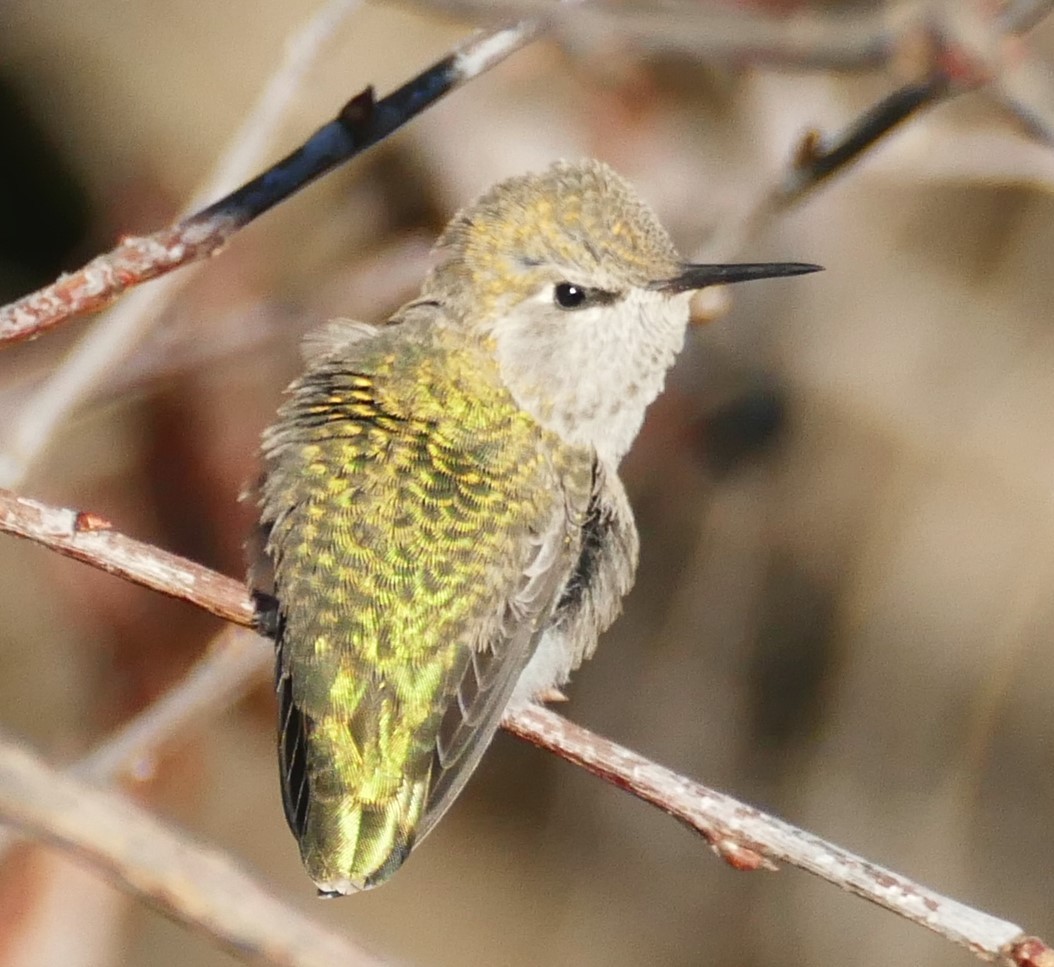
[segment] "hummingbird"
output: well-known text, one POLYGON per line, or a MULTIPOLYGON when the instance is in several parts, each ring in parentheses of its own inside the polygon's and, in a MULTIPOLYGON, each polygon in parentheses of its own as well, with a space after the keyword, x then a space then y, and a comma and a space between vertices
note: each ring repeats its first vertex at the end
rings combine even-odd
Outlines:
POLYGON ((441 818, 477 766, 509 706, 554 696, 596 648, 598 637, 616 618, 635 577, 639 538, 618 470, 684 341, 692 292, 707 286, 813 272, 820 267, 801 263, 711 265, 684 263, 657 217, 625 180, 603 163, 589 159, 503 180, 454 217, 441 234, 420 293, 379 327, 340 319, 304 340, 305 367, 262 439, 259 548, 249 577, 260 629, 275 639, 280 778, 285 815, 310 878, 324 897, 354 893, 386 882, 441 818))

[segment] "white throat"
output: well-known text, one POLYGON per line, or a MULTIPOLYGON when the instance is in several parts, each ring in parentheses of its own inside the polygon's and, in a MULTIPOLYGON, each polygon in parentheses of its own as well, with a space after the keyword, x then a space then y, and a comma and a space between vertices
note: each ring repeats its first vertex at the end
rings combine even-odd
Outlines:
POLYGON ((521 303, 493 327, 501 375, 517 403, 542 424, 573 444, 593 447, 598 454, 615 466, 629 449, 642 424, 646 408, 662 391, 666 374, 683 345, 688 317, 688 294, 672 296, 636 288, 617 303, 569 312, 553 307, 548 291, 521 303))

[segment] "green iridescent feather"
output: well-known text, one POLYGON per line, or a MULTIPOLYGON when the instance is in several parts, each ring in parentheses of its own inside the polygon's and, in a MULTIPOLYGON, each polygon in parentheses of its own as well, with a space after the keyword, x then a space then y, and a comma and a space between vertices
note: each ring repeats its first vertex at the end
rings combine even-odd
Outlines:
POLYGON ((303 860, 316 884, 373 886, 399 868, 423 823, 429 829, 474 767, 578 555, 581 525, 592 487, 593 457, 588 450, 567 446, 516 406, 499 380, 492 355, 467 343, 465 335, 441 325, 433 306, 412 307, 404 320, 319 357, 296 383, 264 443, 269 467, 261 501, 274 588, 263 588, 276 602, 282 774, 287 817, 300 843, 303 860))

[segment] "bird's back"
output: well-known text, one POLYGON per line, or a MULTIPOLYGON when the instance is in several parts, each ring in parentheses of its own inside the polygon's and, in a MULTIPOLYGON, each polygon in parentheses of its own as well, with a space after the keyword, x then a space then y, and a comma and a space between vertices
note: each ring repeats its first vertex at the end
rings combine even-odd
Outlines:
POLYGON ((545 588, 529 592, 552 599, 574 562, 576 534, 566 512, 589 498, 589 455, 564 445, 513 404, 488 357, 438 325, 410 321, 322 355, 295 384, 264 444, 269 466, 262 499, 276 610, 282 775, 286 812, 309 872, 318 885, 342 892, 380 882, 399 866, 411 847, 440 770, 474 767, 477 757, 465 752, 474 742, 489 740, 507 696, 534 643, 533 628, 508 627, 520 617, 537 624, 545 614, 515 614, 540 555, 546 555, 545 588))

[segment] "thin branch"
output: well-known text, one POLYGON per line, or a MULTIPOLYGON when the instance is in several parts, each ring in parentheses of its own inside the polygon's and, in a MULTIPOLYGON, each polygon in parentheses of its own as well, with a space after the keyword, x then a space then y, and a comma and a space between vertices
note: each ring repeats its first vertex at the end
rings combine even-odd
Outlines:
POLYGON ((1001 24, 1006 31, 1020 34, 1032 30, 1047 16, 1054 10, 1054 0, 1007 0, 1003 10, 999 13, 998 17, 1001 24))
POLYGON ((130 538, 112 529, 111 523, 98 515, 54 507, 0 489, 0 530, 42 543, 61 554, 90 564, 167 595, 189 602, 226 620, 247 627, 252 627, 253 608, 238 583, 191 561, 130 538))
POLYGON ((0 817, 26 832, 73 851, 112 876, 121 885, 188 926, 213 936, 238 957, 292 967, 333 967, 338 964, 380 967, 380 961, 276 899, 222 854, 198 844, 159 821, 123 797, 54 770, 13 741, 0 737, 0 817))
MULTIPOLYGON (((161 318, 166 307, 191 281, 194 273, 188 272, 164 279, 150 288, 136 291, 83 337, 11 422, 0 453, 0 485, 17 486, 68 415, 161 318)), ((361 0, 329 0, 287 41, 285 56, 202 187, 197 190, 186 211, 191 212, 243 181, 263 160, 265 152, 321 50, 343 20, 361 5, 361 0)), ((68 298, 69 310, 92 312, 104 286, 131 287, 138 267, 155 258, 165 258, 171 244, 171 229, 145 239, 127 239, 111 256, 111 262, 104 256, 38 294, 53 292, 42 304, 61 307, 68 298)), ((199 235, 188 233, 185 244, 203 258, 208 254, 199 235)), ((24 299, 0 312, 13 311, 24 299)))
POLYGON ((803 139, 789 173, 776 190, 771 201, 779 207, 786 207, 796 202, 835 173, 845 168, 897 127, 920 111, 935 104, 947 96, 950 86, 947 78, 938 72, 925 82, 906 85, 888 95, 857 118, 829 144, 824 144, 818 134, 809 134, 803 139))
MULTIPOLYGON (((87 754, 66 770, 71 775, 98 785, 114 784, 125 777, 140 778, 151 769, 162 748, 178 737, 190 734, 205 721, 220 714, 240 699, 257 679, 273 669, 273 652, 261 638, 243 629, 227 626, 215 638, 185 675, 159 698, 117 729, 87 754)), ((0 859, 17 838, 11 830, 0 828, 0 859)))
POLYGON ((512 734, 560 757, 662 809, 702 835, 719 855, 738 869, 775 869, 773 861, 794 865, 966 947, 983 960, 1028 963, 1015 958, 1014 948, 1028 941, 1043 945, 1034 938, 1026 938, 1020 927, 964 905, 737 800, 680 775, 583 728, 540 706, 528 706, 505 718, 502 726, 512 734))
POLYGON ((314 133, 304 144, 242 187, 175 225, 146 236, 128 238, 114 250, 93 260, 81 269, 0 309, 0 344, 33 338, 73 316, 95 312, 111 303, 128 288, 208 257, 221 249, 237 231, 319 177, 387 137, 439 99, 489 69, 531 41, 539 30, 536 24, 526 23, 478 34, 383 99, 377 101, 369 87, 346 103, 335 118, 314 133))
POLYGON ((727 218, 694 255, 698 261, 722 262, 734 258, 778 215, 800 203, 832 177, 847 171, 868 151, 906 121, 924 110, 935 106, 951 94, 952 86, 944 72, 935 71, 925 82, 904 85, 882 99, 851 122, 842 132, 828 139, 815 130, 806 132, 796 148, 785 173, 751 197, 738 215, 727 218))
POLYGON ((942 15, 931 26, 935 47, 937 66, 955 81, 960 90, 990 89, 1003 106, 1034 136, 1048 143, 1054 142, 1054 75, 1049 64, 1037 58, 1022 35, 1050 12, 1052 5, 1046 2, 1013 2, 1001 8, 985 0, 976 0, 972 3, 946 4, 942 9, 942 15))
MULTIPOLYGON (((774 861, 789 863, 897 913, 971 949, 980 958, 1031 967, 1054 967, 1054 953, 1040 941, 1026 936, 1018 926, 963 905, 740 802, 679 775, 537 706, 512 711, 502 723, 507 730, 577 765, 652 804, 697 830, 723 858, 739 869, 772 868, 774 861)), ((93 534, 77 528, 77 521, 92 516, 48 506, 0 491, 0 531, 8 531, 69 555, 73 548, 78 559, 184 600, 240 624, 250 625, 251 608, 243 584, 213 573, 207 581, 200 576, 203 569, 161 551, 108 530, 109 541, 84 544, 93 534), (163 573, 196 574, 196 580, 168 587, 157 576, 163 573)))
POLYGON ((547 32, 575 47, 598 48, 613 42, 640 50, 675 50, 697 59, 747 64, 857 70, 876 68, 888 62, 898 38, 885 15, 842 13, 835 15, 805 11, 790 18, 755 9, 729 7, 725 4, 665 6, 653 4, 582 4, 571 6, 552 0, 417 0, 420 7, 481 21, 530 17, 544 21, 547 32))
POLYGON ((736 5, 725 0, 665 6, 652 2, 566 5, 554 0, 416 0, 419 6, 481 21, 530 17, 544 21, 547 32, 577 48, 595 49, 617 44, 640 50, 675 51, 697 59, 780 68, 827 69, 856 72, 885 67, 902 57, 906 49, 916 44, 920 31, 961 42, 967 34, 998 42, 1000 35, 1023 36, 1054 10, 1054 0, 1010 0, 1001 8, 991 0, 957 0, 952 5, 940 0, 886 5, 880 13, 839 10, 829 12, 801 9, 789 14, 776 3, 771 10, 746 3, 736 5))
POLYGON ((797 205, 833 176, 847 172, 865 153, 911 118, 981 84, 985 74, 976 65, 969 69, 960 64, 955 74, 950 71, 949 62, 953 59, 946 48, 938 46, 933 53, 933 67, 925 80, 904 85, 885 96, 857 117, 833 138, 826 138, 816 130, 806 132, 795 150, 787 171, 766 189, 752 198, 739 216, 727 219, 708 241, 698 258, 703 261, 723 261, 736 255, 780 213, 797 205))
MULTIPOLYGON (((826 140, 816 131, 806 133, 799 145, 788 172, 729 233, 740 240, 756 232, 760 224, 774 213, 795 204, 836 173, 844 172, 868 150, 912 117, 957 95, 983 87, 1000 76, 999 65, 991 61, 992 51, 983 51, 972 40, 981 34, 997 55, 1008 42, 1005 35, 1018 35, 1033 26, 1035 21, 1025 15, 1025 7, 1040 19, 1039 6, 1054 8, 1054 4, 1027 3, 1022 0, 998 16, 979 23, 980 12, 965 5, 955 8, 955 14, 931 15, 924 22, 911 25, 914 30, 924 29, 928 42, 928 72, 925 79, 900 86, 853 120, 839 135, 826 140)), ((1050 100, 1051 111, 1028 111, 1027 119, 1033 131, 1049 140, 1054 132, 1054 100, 1050 100)), ((1032 74, 1033 103, 1042 99, 1036 90, 1044 85, 1032 74)), ((1022 117, 1026 109, 1023 102, 1015 101, 1007 105, 1022 117)), ((1023 58, 1021 41, 1015 36, 1012 47, 1023 58)), ((909 33, 907 25, 901 29, 901 39, 909 33)))
POLYGON ((328 0, 296 31, 286 41, 282 63, 271 77, 216 165, 206 184, 195 192, 186 209, 189 213, 209 203, 212 198, 232 190, 261 162, 273 139, 282 118, 294 107, 298 95, 325 46, 351 14, 362 6, 362 0, 328 0))
POLYGON ((273 669, 274 661, 273 651, 263 639, 244 630, 228 626, 210 643, 206 651, 174 686, 73 765, 69 771, 72 775, 99 784, 114 782, 126 775, 141 779, 143 771, 150 771, 160 748, 174 737, 190 732, 199 721, 202 711, 208 709, 213 716, 238 701, 254 682, 273 669))

